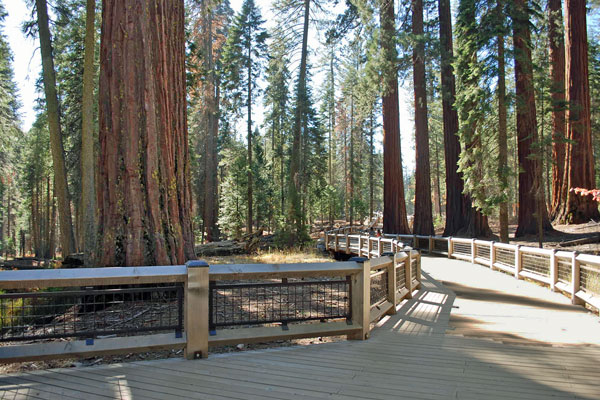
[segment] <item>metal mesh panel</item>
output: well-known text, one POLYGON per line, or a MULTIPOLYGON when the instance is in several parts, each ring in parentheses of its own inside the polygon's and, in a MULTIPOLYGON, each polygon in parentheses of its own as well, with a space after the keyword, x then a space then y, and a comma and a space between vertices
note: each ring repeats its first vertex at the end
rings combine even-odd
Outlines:
POLYGON ((448 242, 446 239, 440 240, 435 240, 434 238, 434 251, 439 252, 447 253, 448 249, 448 242))
POLYGON ((381 244, 382 246, 382 253, 389 252, 393 252, 392 245, 392 243, 388 242, 383 242, 383 240, 381 244))
POLYGON ((540 275, 548 277, 550 276, 550 257, 545 255, 530 254, 526 253, 521 253, 521 265, 523 270, 540 275))
POLYGON ((429 249, 429 239, 427 238, 417 238, 417 248, 420 250, 424 250, 428 251, 429 249))
POLYGON ((496 251, 495 262, 501 264, 512 267, 514 267, 515 263, 515 251, 511 249, 496 248, 496 251))
POLYGON ((564 283, 570 283, 572 278, 571 273, 572 267, 571 258, 562 258, 556 257, 558 268, 558 280, 564 283))
POLYGON ((370 305, 374 306, 387 299, 388 287, 388 273, 386 268, 381 270, 377 271, 371 275, 370 294, 370 305))
POLYGON ((596 295, 600 295, 600 270, 598 267, 582 264, 580 267, 580 287, 585 291, 592 294, 596 295))
POLYGON ((210 286, 209 309, 209 324, 212 330, 216 327, 242 325, 253 325, 279 322, 283 323, 297 321, 320 320, 343 318, 351 319, 351 285, 350 276, 343 280, 300 281, 288 282, 285 279, 281 282, 241 283, 224 284, 211 281, 210 286))
POLYGON ((414 258, 411 258, 411 276, 413 280, 418 279, 418 275, 417 268, 418 262, 416 257, 412 257, 414 258))
POLYGON ((401 290, 401 289, 406 287, 406 282, 405 265, 403 262, 396 267, 396 284, 397 290, 401 290))
POLYGON ((471 255, 471 244, 469 243, 454 243, 453 248, 454 253, 458 254, 467 255, 471 255))
POLYGON ((476 249, 476 257, 486 260, 490 260, 490 250, 491 246, 479 244, 477 244, 476 249))
POLYGON ((183 329, 183 286, 179 284, 167 286, 103 289, 93 288, 82 290, 60 290, 26 293, 16 293, 0 294, 0 341, 10 341, 57 338, 93 338, 106 335, 129 334, 152 331, 175 331, 180 334, 183 329))

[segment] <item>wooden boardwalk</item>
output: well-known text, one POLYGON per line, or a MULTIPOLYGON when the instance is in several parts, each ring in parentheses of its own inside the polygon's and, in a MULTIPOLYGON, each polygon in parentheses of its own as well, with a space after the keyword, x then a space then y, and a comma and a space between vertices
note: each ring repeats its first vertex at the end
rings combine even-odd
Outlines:
POLYGON ((195 399, 539 399, 600 399, 600 319, 582 308, 570 305, 567 298, 531 283, 476 265, 449 259, 423 257, 423 287, 414 298, 401 304, 396 315, 384 318, 367 341, 350 341, 211 356, 207 360, 189 361, 174 359, 103 366, 31 372, 0 376, 1 399, 39 398, 44 399, 195 399))

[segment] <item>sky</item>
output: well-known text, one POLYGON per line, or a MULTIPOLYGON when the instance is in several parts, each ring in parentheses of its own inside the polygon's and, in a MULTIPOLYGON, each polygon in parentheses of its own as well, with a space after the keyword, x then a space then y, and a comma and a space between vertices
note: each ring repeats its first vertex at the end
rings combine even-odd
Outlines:
MULTIPOLYGON (((13 68, 22 106, 21 111, 22 127, 24 131, 28 131, 35 120, 34 104, 37 97, 35 86, 41 67, 41 56, 37 39, 28 38, 23 34, 21 29, 23 21, 31 19, 31 12, 26 5, 25 0, 8 0, 3 2, 8 15, 4 23, 4 32, 7 37, 13 53, 13 68)), ((414 145, 414 126, 411 114, 412 102, 412 94, 406 89, 400 87, 400 122, 403 157, 403 163, 409 170, 413 170, 415 162, 414 145)), ((274 27, 275 19, 269 9, 271 1, 257 0, 256 3, 260 8, 267 29, 274 27)), ((253 113, 253 119, 257 122, 256 126, 261 126, 264 112, 261 99, 259 99, 253 113)), ((310 31, 309 47, 314 50, 319 44, 318 32, 313 24, 310 31)), ((243 0, 230 0, 232 9, 237 12, 241 9, 243 0)), ((316 88, 323 77, 316 72, 312 80, 316 88)), ((313 54, 312 65, 316 67, 318 63, 317 57, 313 54)), ((377 148, 381 150, 381 132, 378 132, 379 140, 377 148)), ((344 2, 340 2, 340 6, 336 12, 342 12, 344 2)), ((238 130, 243 133, 243 127, 238 130)))

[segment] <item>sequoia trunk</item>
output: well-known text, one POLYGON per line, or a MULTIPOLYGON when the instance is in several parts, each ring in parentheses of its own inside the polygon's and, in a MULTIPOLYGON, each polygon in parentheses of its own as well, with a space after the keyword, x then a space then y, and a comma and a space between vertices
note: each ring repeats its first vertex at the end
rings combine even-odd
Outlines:
POLYGON ((400 136, 397 68, 397 55, 395 45, 395 37, 396 33, 394 23, 395 18, 393 1, 383 1, 380 7, 380 19, 382 34, 381 44, 385 60, 389 64, 383 74, 384 84, 384 93, 382 97, 383 131, 384 185, 384 198, 383 229, 385 233, 410 233, 406 214, 400 136))
POLYGON ((98 192, 99 222, 99 263, 104 266, 131 265, 157 265, 180 264, 194 257, 194 240, 191 219, 191 196, 189 184, 189 162, 186 118, 184 8, 184 0, 152 1, 134 0, 126 2, 103 0, 99 110, 100 130, 100 154, 98 192))
POLYGON ((561 223, 584 223, 592 219, 599 219, 598 204, 593 200, 591 195, 582 196, 575 193, 570 190, 577 187, 589 189, 595 187, 595 176, 591 134, 590 97, 588 71, 588 48, 586 18, 586 2, 582 0, 566 0, 566 36, 566 66, 567 100, 569 106, 566 114, 568 142, 565 149, 564 193, 566 197, 560 207, 557 217, 561 223))

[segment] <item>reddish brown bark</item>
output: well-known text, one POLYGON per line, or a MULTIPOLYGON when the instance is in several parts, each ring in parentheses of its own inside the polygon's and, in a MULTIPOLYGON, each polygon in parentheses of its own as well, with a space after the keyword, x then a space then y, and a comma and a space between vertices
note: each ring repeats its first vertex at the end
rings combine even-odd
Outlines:
POLYGON ((520 169, 518 177, 519 185, 519 201, 518 224, 514 237, 538 233, 537 211, 541 211, 542 225, 544 230, 551 230, 552 228, 547 214, 543 192, 540 160, 538 152, 538 138, 534 88, 533 83, 531 48, 531 40, 529 24, 529 18, 525 5, 525 0, 514 0, 513 29, 515 69, 518 149, 518 158, 520 169), (542 208, 539 204, 544 204, 542 208))
POLYGON ((393 1, 383 0, 380 9, 380 20, 382 32, 382 39, 381 43, 383 55, 386 65, 384 72, 384 93, 382 97, 383 129, 384 177, 384 199, 383 228, 385 233, 410 233, 406 213, 402 164, 400 138, 397 68, 397 55, 395 46, 394 7, 393 1))
POLYGON ((590 98, 588 71, 588 50, 586 16, 586 2, 579 0, 566 0, 565 6, 566 13, 565 17, 567 101, 569 105, 566 115, 567 123, 567 137, 569 141, 565 147, 565 171, 563 184, 566 196, 558 211, 557 218, 561 223, 584 223, 590 220, 599 218, 598 205, 591 196, 581 196, 571 191, 572 187, 593 188, 595 184, 595 177, 591 135, 590 98))
POLYGON ((191 196, 189 184, 189 163, 186 119, 184 9, 183 0, 153 1, 132 0, 127 2, 104 0, 103 6, 99 103, 100 145, 98 192, 99 222, 99 265, 155 265, 178 264, 194 258, 194 240, 190 215, 191 209, 191 196))
POLYGON ((429 235, 434 234, 432 214, 429 148, 428 118, 425 65, 425 52, 422 38, 423 32, 423 0, 412 0, 412 32, 416 42, 413 48, 413 71, 415 114, 415 138, 416 160, 415 183, 415 212, 413 230, 414 234, 429 235))
POLYGON ((550 214, 551 218, 555 218, 561 205, 565 199, 564 171, 566 127, 565 110, 565 53, 563 29, 563 17, 561 0, 549 0, 548 4, 549 24, 549 34, 550 72, 552 83, 551 93, 552 97, 552 159, 553 163, 552 172, 552 200, 550 210, 550 214))

